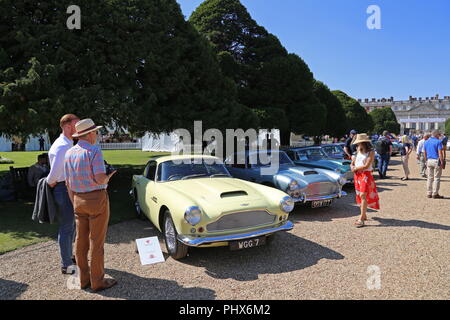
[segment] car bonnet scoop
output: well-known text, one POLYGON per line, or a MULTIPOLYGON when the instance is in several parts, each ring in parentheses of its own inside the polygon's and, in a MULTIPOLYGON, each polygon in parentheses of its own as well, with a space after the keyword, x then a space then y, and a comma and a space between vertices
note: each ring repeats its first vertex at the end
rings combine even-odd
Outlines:
POLYGON ((220 197, 223 198, 237 197, 242 196, 246 196, 248 195, 246 191, 240 190, 235 191, 225 192, 221 193, 220 197))
POLYGON ((304 173, 305 177, 307 175, 317 175, 318 173, 317 171, 309 170, 307 171, 305 171, 304 173))

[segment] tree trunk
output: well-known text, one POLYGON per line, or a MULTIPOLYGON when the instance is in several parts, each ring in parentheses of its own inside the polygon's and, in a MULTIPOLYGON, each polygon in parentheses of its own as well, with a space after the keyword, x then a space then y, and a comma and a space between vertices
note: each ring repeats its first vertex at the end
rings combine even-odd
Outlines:
POLYGON ((291 134, 290 130, 280 130, 280 146, 290 146, 290 138, 291 134))

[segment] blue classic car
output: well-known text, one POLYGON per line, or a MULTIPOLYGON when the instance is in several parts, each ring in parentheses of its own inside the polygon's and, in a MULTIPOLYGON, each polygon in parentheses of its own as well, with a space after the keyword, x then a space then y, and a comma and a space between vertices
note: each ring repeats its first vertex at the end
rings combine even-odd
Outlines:
POLYGON ((347 183, 353 183, 354 174, 350 168, 351 160, 343 160, 335 159, 328 157, 326 153, 323 151, 321 146, 316 146, 314 147, 307 147, 293 148, 286 150, 286 152, 296 165, 312 168, 319 168, 324 169, 331 170, 337 173, 345 176, 347 183))
POLYGON ((347 181, 343 175, 337 172, 318 168, 314 169, 295 165, 285 152, 281 151, 248 151, 246 152, 236 153, 232 156, 226 159, 225 163, 232 176, 238 178, 277 188, 289 194, 296 203, 305 203, 310 204, 312 208, 329 206, 335 198, 339 198, 347 194, 341 189, 347 181), (276 156, 278 157, 278 167, 274 170, 273 174, 268 174, 262 170, 269 168, 269 165, 261 163, 260 156, 261 154, 271 159, 276 156), (242 161, 236 161, 239 156, 242 161))
POLYGON ((330 158, 341 160, 344 160, 346 155, 344 148, 345 143, 336 143, 332 144, 329 144, 321 145, 322 150, 324 151, 326 155, 330 158))

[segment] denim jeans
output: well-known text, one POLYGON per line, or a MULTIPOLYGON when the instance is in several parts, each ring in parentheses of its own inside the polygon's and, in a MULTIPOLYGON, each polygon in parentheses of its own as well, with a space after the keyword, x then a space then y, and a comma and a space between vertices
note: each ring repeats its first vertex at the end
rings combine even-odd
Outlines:
POLYGON ((72 259, 72 250, 73 242, 75 231, 75 219, 73 206, 68 194, 65 184, 57 184, 54 189, 54 197, 59 211, 59 215, 58 219, 59 223, 58 237, 58 241, 60 249, 60 253, 62 261, 61 262, 62 267, 67 267, 73 264, 72 259))
POLYGON ((380 157, 379 165, 378 170, 380 174, 381 177, 386 177, 386 173, 388 168, 388 166, 390 159, 390 155, 388 154, 381 154, 380 157))

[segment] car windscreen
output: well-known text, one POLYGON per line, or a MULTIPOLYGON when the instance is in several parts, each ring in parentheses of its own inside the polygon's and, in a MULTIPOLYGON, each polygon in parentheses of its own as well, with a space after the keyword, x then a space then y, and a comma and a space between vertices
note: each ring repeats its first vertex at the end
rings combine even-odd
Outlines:
POLYGON ((315 149, 310 149, 298 150, 297 153, 297 158, 301 161, 314 160, 312 161, 324 159, 328 157, 326 155, 321 149, 317 148, 313 148, 315 149))
POLYGON ((344 151, 342 147, 338 145, 335 145, 331 146, 326 146, 322 147, 325 152, 329 154, 340 154, 344 153, 344 151))
POLYGON ((222 163, 211 163, 202 159, 184 159, 179 161, 166 161, 160 164, 161 169, 158 171, 159 175, 157 180, 162 182, 166 181, 183 180, 187 179, 196 178, 231 177, 228 171, 222 163))
POLYGON ((273 158, 275 157, 279 157, 278 160, 278 164, 281 165, 293 165, 292 161, 285 152, 271 152, 266 154, 262 153, 254 154, 248 157, 248 162, 252 168, 254 168, 266 166, 271 166, 271 164, 273 164, 277 163, 277 160, 273 158))

